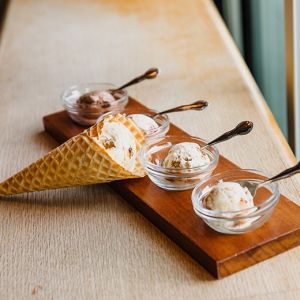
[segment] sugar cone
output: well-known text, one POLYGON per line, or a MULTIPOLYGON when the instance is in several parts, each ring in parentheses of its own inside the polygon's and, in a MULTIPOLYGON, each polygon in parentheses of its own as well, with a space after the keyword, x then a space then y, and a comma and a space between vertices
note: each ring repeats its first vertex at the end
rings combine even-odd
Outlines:
MULTIPOLYGON (((112 159, 107 152, 96 143, 96 138, 101 132, 103 121, 80 134, 72 138, 43 157, 0 184, 0 195, 6 195, 60 188, 64 187, 102 183, 117 180, 145 176, 145 173, 141 165, 138 154, 136 161, 134 170, 130 172, 126 170, 112 159)), ((144 137, 142 133, 131 120, 119 114, 110 117, 110 121, 121 123, 129 129, 135 137, 137 151, 139 151, 142 143, 144 142, 144 137)))

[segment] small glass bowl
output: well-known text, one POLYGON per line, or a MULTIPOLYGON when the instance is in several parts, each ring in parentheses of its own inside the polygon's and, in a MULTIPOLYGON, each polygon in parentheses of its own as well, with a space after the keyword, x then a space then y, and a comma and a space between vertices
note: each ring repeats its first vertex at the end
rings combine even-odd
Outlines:
POLYGON ((160 115, 160 114, 157 115, 158 111, 157 111, 150 109, 144 108, 146 109, 132 109, 128 108, 130 109, 124 109, 116 110, 106 113, 100 117, 97 121, 98 122, 102 120, 104 118, 109 115, 114 115, 119 113, 127 117, 134 114, 142 114, 151 117, 153 117, 153 120, 158 124, 158 128, 154 130, 146 131, 142 130, 145 135, 146 140, 147 139, 161 137, 165 136, 169 130, 170 124, 169 117, 165 114, 160 115))
POLYGON ((169 135, 164 137, 156 138, 148 140, 142 147, 141 152, 141 161, 151 181, 158 186, 166 190, 178 191, 190 189, 194 188, 197 183, 210 175, 216 167, 219 159, 219 151, 213 146, 208 147, 203 151, 210 157, 210 163, 198 167, 181 169, 171 168, 166 168, 161 165, 171 147, 176 144, 184 142, 193 142, 203 146, 207 144, 206 141, 196 137, 188 136, 173 136, 169 135))
POLYGON ((61 98, 64 106, 72 120, 81 125, 88 126, 95 124, 97 120, 102 114, 118 109, 123 109, 128 102, 128 95, 126 90, 121 90, 114 93, 115 101, 108 106, 100 106, 88 108, 84 108, 79 105, 77 101, 83 94, 88 93, 94 91, 104 91, 116 88, 116 86, 112 84, 108 83, 84 83, 86 84, 74 85, 68 88, 62 93, 61 98))
POLYGON ((219 181, 230 182, 237 182, 243 186, 255 186, 269 177, 261 171, 249 169, 235 169, 217 174, 209 178, 202 180, 194 189, 192 193, 192 202, 195 213, 211 228, 221 233, 230 234, 242 234, 253 230, 263 225, 270 217, 275 207, 279 200, 279 192, 277 183, 269 183, 258 189, 253 200, 255 206, 253 207, 237 211, 220 211, 207 209, 203 205, 203 201, 207 196, 211 190, 219 181))

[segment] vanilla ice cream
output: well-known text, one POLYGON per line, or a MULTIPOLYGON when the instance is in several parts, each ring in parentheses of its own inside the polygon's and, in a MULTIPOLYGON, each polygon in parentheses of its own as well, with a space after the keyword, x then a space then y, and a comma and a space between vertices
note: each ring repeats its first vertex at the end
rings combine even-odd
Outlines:
POLYGON ((167 155, 163 161, 163 167, 170 168, 184 169, 197 167, 209 164, 210 160, 209 156, 201 150, 200 146, 196 143, 188 142, 182 142, 184 143, 179 143, 171 147, 167 155))
POLYGON ((208 209, 212 210, 225 211, 237 211, 245 209, 254 207, 253 198, 247 187, 242 187, 239 183, 235 182, 225 182, 221 181, 216 184, 209 193, 207 197, 203 201, 203 206, 208 209))
POLYGON ((134 123, 144 132, 149 133, 153 132, 157 130, 159 126, 158 125, 152 118, 143 114, 132 114, 127 117, 131 118, 134 123))
POLYGON ((104 148, 114 161, 115 161, 125 169, 129 171, 133 170, 135 166, 136 156, 137 154, 135 138, 128 128, 127 128, 122 124, 119 123, 106 121, 102 128, 101 135, 97 139, 97 143, 103 148, 104 148))

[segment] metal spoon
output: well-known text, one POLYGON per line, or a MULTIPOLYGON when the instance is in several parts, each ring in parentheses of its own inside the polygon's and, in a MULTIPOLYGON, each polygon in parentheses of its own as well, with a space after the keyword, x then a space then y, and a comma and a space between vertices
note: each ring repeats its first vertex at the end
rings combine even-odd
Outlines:
POLYGON ((230 139, 238 135, 245 135, 249 133, 250 133, 253 128, 253 123, 249 121, 244 121, 240 123, 234 128, 235 129, 230 130, 208 143, 201 148, 202 150, 208 147, 222 142, 230 139))
POLYGON ((203 100, 200 100, 193 103, 179 106, 166 110, 160 112, 152 116, 152 118, 154 118, 159 115, 164 114, 166 114, 176 112, 191 110, 199 110, 199 111, 204 109, 208 106, 208 102, 203 100))
POLYGON ((108 90, 112 93, 116 92, 130 86, 138 83, 146 79, 152 79, 156 78, 159 73, 159 69, 157 68, 151 68, 148 70, 143 74, 135 78, 119 87, 114 89, 108 90))
POLYGON ((258 189, 264 186, 269 183, 281 180, 292 176, 298 173, 300 173, 300 162, 299 162, 294 166, 289 168, 270 178, 265 180, 259 184, 250 182, 243 182, 243 186, 248 188, 253 197, 254 198, 258 189))

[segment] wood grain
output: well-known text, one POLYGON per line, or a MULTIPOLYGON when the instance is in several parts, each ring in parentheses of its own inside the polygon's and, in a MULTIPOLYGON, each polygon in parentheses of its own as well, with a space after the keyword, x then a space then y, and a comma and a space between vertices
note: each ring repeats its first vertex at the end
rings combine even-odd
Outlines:
MULTIPOLYGON (((282 196, 278 205, 274 210, 272 217, 264 226, 250 233, 234 236, 217 233, 207 227, 194 213, 191 202, 191 190, 178 192, 169 192, 159 188, 151 182, 148 176, 140 179, 116 181, 108 184, 131 204, 135 207, 149 220, 210 272, 215 278, 221 278, 244 269, 261 261, 265 260, 300 244, 300 207, 282 196)), ((85 128, 72 122, 65 110, 43 117, 45 130, 59 142, 63 142, 82 132, 85 128)), ((238 167, 221 155, 218 165, 214 173, 218 173, 238 167)), ((126 108, 139 110, 145 107, 131 97, 126 108)), ((183 131, 171 123, 169 134, 176 135, 188 135, 183 131)))

